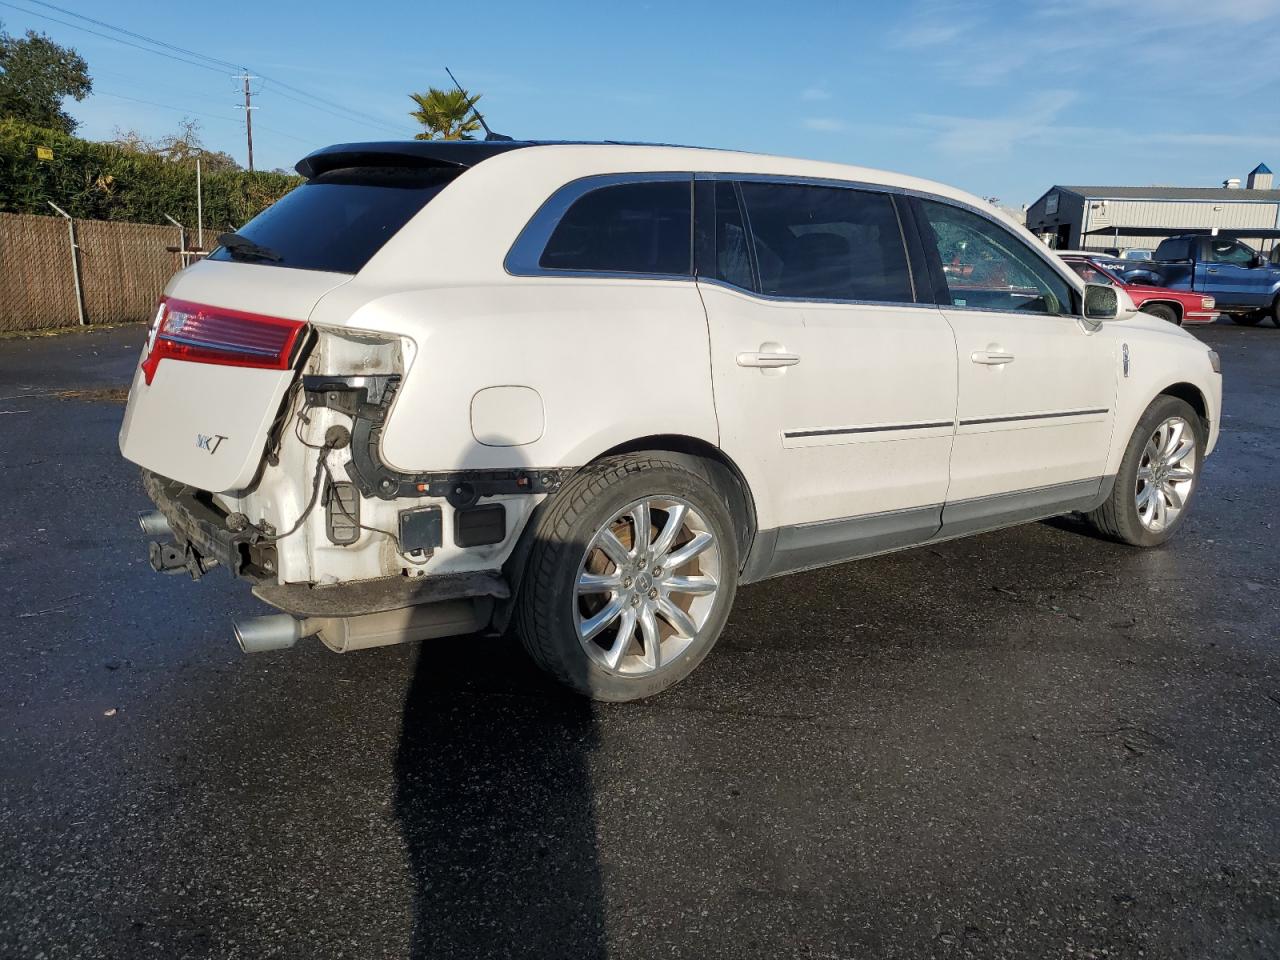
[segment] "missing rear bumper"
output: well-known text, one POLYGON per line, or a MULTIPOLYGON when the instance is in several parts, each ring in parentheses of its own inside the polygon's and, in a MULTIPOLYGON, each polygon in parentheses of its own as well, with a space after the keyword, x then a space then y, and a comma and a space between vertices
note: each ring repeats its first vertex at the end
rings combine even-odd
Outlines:
POLYGON ((277 557, 275 545, 252 542, 256 532, 251 528, 232 530, 228 523, 230 515, 218 507, 206 493, 143 469, 142 476, 144 488, 168 523, 179 549, 193 555, 193 560, 202 571, 219 563, 236 576, 257 582, 275 576, 277 557))

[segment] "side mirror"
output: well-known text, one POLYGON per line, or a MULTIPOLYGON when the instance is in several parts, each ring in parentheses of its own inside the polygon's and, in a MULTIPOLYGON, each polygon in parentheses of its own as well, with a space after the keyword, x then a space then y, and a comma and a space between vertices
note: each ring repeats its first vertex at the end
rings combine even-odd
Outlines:
POLYGON ((1128 294, 1119 288, 1106 284, 1086 283, 1083 301, 1083 316, 1089 320, 1100 321, 1123 320, 1136 314, 1137 310, 1128 294))
POLYGON ((1266 265, 1266 259, 1259 253, 1255 253, 1250 262, 1250 268, 1257 268, 1266 265))

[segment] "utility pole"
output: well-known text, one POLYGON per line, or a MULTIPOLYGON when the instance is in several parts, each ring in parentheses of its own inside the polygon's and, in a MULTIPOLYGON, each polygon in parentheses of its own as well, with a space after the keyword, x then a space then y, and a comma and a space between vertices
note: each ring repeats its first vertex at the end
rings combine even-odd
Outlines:
POLYGON ((250 81, 257 78, 250 75, 246 69, 245 73, 234 78, 243 81, 243 87, 244 101, 243 108, 245 112, 246 122, 247 147, 248 159, 247 167, 250 172, 254 171, 252 128, 251 112, 254 108, 251 103, 252 93, 250 81))

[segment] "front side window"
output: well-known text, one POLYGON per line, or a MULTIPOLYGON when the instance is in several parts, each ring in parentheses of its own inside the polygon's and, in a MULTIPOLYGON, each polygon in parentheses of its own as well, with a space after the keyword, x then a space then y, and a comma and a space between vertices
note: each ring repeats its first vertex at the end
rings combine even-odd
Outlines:
POLYGON ((542 269, 556 270, 659 275, 691 275, 692 258, 691 237, 691 183, 689 179, 612 184, 588 191, 571 204, 552 232, 537 262, 542 269))
POLYGON ((752 236, 761 294, 807 299, 833 299, 912 303, 914 298, 901 230, 892 199, 888 195, 840 187, 744 182, 739 185, 752 236))
POLYGON ((1112 284, 1116 281, 1111 276, 1087 261, 1073 260, 1068 260, 1067 263, 1070 268, 1088 283, 1112 284))
POLYGON ((1237 241, 1212 239, 1209 244, 1210 259, 1212 262, 1245 266, 1251 266, 1254 255, 1252 249, 1237 241))
POLYGON ((975 213, 940 202, 922 200, 925 218, 932 229, 952 305, 983 309, 1050 314, 1069 314, 1072 310, 1072 287, 1025 243, 1003 227, 975 213))

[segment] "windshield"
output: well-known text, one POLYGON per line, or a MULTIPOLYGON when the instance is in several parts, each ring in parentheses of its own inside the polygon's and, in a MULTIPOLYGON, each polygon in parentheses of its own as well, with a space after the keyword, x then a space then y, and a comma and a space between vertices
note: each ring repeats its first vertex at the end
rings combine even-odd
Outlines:
POLYGON ((353 167, 330 171, 302 184, 235 232, 245 243, 229 242, 209 255, 209 260, 237 260, 262 265, 355 274, 398 231, 457 175, 457 170, 419 169, 396 167, 353 167), (254 246, 271 254, 267 258, 254 250, 254 246))

